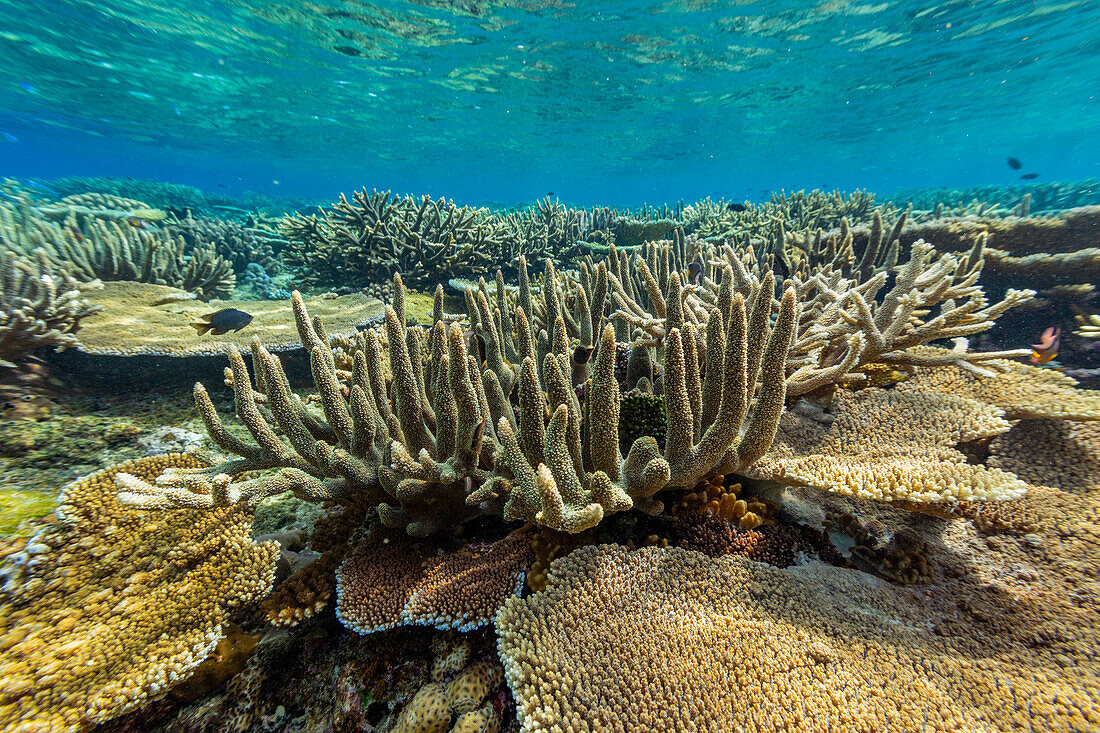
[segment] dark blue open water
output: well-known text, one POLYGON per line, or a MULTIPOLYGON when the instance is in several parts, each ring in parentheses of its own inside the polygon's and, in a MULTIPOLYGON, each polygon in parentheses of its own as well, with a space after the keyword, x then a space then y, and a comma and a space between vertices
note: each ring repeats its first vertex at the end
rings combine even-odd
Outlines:
POLYGON ((869 188, 884 194, 901 187, 1011 183, 1023 172, 1039 172, 1039 181, 1081 179, 1100 171, 1100 4, 1094 0, 945 2, 711 2, 706 0, 581 3, 545 1, 297 2, 182 0, 0 1, 0 176, 125 175, 176 181, 230 194, 250 189, 323 198, 360 186, 445 195, 468 202, 529 200, 552 192, 563 201, 620 205, 714 195, 754 199, 776 188, 869 188), (1009 155, 1022 159, 1025 170, 1014 171, 1004 164, 1009 155))

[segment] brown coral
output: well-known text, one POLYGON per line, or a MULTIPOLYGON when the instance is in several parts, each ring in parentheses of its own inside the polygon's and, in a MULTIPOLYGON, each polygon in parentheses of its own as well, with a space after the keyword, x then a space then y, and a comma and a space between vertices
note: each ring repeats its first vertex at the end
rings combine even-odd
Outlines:
POLYGON ((337 615, 347 627, 364 634, 407 624, 466 631, 489 623, 504 600, 520 591, 533 556, 527 530, 518 530, 487 547, 467 546, 458 551, 437 556, 404 541, 374 542, 345 561, 337 572, 337 615))
POLYGON ((0 723, 7 729, 54 731, 78 730, 102 722, 159 695, 206 658, 218 643, 230 612, 262 598, 271 588, 278 548, 276 543, 256 545, 249 539, 250 517, 240 510, 224 507, 213 512, 150 513, 123 506, 115 498, 114 477, 123 472, 150 480, 169 466, 197 467, 203 463, 195 456, 176 454, 133 461, 105 469, 69 485, 62 493, 58 524, 38 533, 4 563, 9 576, 0 611, 6 629, 0 643, 0 723))
MULTIPOLYGON (((1074 666, 1087 646, 1080 646, 1062 663, 1057 652, 1002 639, 995 651, 980 648, 990 635, 988 627, 961 629, 936 627, 937 611, 916 592, 886 585, 861 573, 816 564, 780 570, 735 558, 716 559, 674 548, 648 548, 633 552, 614 546, 584 547, 554 564, 546 591, 507 603, 498 616, 499 649, 523 731, 776 731, 908 730, 914 726, 931 731, 982 730, 1081 729, 1100 725, 1095 700, 1100 688, 1095 669, 1074 666)), ((979 597, 960 594, 955 597, 977 604, 979 597)))

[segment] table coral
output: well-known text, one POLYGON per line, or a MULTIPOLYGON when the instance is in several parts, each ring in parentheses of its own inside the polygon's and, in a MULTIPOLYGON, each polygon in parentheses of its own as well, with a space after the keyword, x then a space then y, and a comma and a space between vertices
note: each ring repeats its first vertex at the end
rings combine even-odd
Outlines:
POLYGON ((793 485, 804 485, 876 500, 926 502, 961 500, 1002 500, 1016 498, 1024 492, 1025 484, 1013 475, 999 469, 968 463, 964 454, 956 449, 956 444, 1006 433, 1010 427, 999 409, 961 397, 869 388, 858 392, 838 391, 836 402, 828 411, 816 409, 804 402, 784 414, 775 440, 767 455, 744 472, 751 477, 793 485))
MULTIPOLYGON (((898 385, 898 391, 956 395, 973 399, 1002 408, 1008 420, 1037 419, 1100 420, 1100 391, 1078 388, 1075 380, 1054 370, 1006 360, 994 360, 982 365, 987 368, 981 373, 955 366, 939 368, 917 368, 911 378, 898 385)), ((924 347, 914 352, 922 355, 946 351, 933 347, 924 347)))
POLYGON ((57 510, 58 522, 30 538, 21 550, 4 558, 5 580, 0 609, 6 631, 0 639, 0 722, 5 728, 50 731, 77 731, 109 719, 162 694, 208 656, 221 637, 230 612, 259 600, 270 591, 278 549, 276 543, 256 545, 249 538, 250 517, 232 507, 209 512, 150 513, 126 507, 115 499, 114 479, 120 472, 151 479, 169 466, 198 467, 202 462, 193 456, 177 454, 131 461, 100 471, 65 487, 57 510))
MULTIPOLYGON (((298 332, 289 301, 223 301, 213 304, 199 302, 178 289, 143 283, 113 282, 90 294, 90 302, 100 309, 98 317, 87 320, 79 350, 94 354, 131 356, 148 355, 180 357, 225 354, 230 344, 246 349, 253 338, 259 338, 264 347, 273 351, 301 348, 298 332), (237 333, 201 336, 189 325, 204 315, 225 307, 238 308, 254 316, 253 321, 237 333)), ((361 295, 349 295, 335 298, 310 297, 307 304, 313 313, 324 317, 333 335, 355 335, 357 324, 381 314, 381 303, 361 295)))
MULTIPOLYGON (((553 564, 546 591, 508 602, 498 616, 499 649, 524 733, 539 731, 841 731, 921 728, 936 731, 977 730, 1083 729, 1100 724, 1095 703, 1100 687, 1095 673, 1073 665, 1085 646, 1063 665, 1053 650, 1031 649, 1014 638, 986 651, 979 647, 995 630, 937 627, 936 601, 925 601, 920 592, 893 587, 857 572, 815 564, 780 570, 737 558, 714 558, 675 548, 647 548, 633 552, 607 545, 582 548, 553 564)), ((975 604, 979 597, 961 592, 955 596, 975 604)), ((1096 634, 1076 632, 1084 644, 1096 634)))

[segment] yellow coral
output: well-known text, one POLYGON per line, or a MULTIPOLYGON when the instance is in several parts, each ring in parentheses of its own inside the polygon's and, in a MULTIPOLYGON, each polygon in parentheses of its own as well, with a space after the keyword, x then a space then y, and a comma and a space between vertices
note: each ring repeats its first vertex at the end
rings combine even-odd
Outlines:
POLYGON ((450 733, 495 733, 499 730, 500 718, 490 705, 460 715, 450 733))
MULTIPOLYGON (((1100 721, 1095 702, 1100 691, 1095 669, 1086 669, 1095 631, 1065 626, 1055 650, 1020 641, 1027 633, 1012 634, 969 617, 954 625, 936 609, 940 600, 878 581, 862 573, 817 563, 783 570, 739 558, 717 558, 675 548, 646 548, 633 552, 619 546, 587 546, 554 563, 546 591, 508 602, 498 617, 499 649, 523 733, 608 731, 656 733, 701 730, 721 732, 923 730, 927 731, 1094 730, 1100 721)), ((983 588, 971 586, 953 594, 949 612, 994 613, 983 588)))
POLYGON ((997 408, 960 397, 914 393, 869 388, 858 392, 838 391, 835 404, 826 412, 802 402, 784 415, 770 452, 745 472, 752 477, 794 485, 805 485, 868 499, 921 502, 961 500, 999 500, 1016 498, 1025 491, 1025 483, 1003 470, 968 463, 965 456, 955 448, 957 444, 1006 432, 1010 427, 997 408))
POLYGON ((492 662, 483 660, 471 664, 447 685, 446 696, 452 710, 459 714, 473 711, 490 692, 500 686, 503 679, 501 666, 492 662))
POLYGON ((442 733, 447 730, 452 717, 452 713, 446 697, 446 685, 438 683, 430 683, 421 688, 403 710, 394 729, 394 733, 442 733))
POLYGON ((204 464, 195 456, 175 454, 127 462, 98 472, 70 484, 62 493, 58 524, 41 531, 4 560, 11 595, 0 606, 5 631, 0 639, 0 724, 5 730, 74 731, 92 727, 161 694, 205 659, 220 640, 230 612, 263 597, 271 590, 278 543, 254 544, 249 537, 251 517, 237 509, 221 508, 212 512, 187 510, 170 514, 135 510, 119 504, 113 477, 122 471, 149 480, 170 466, 196 467, 204 464))
MULTIPOLYGON (((1043 418, 1077 420, 1100 420, 1100 391, 1078 388, 1075 380, 1057 371, 1006 360, 994 360, 985 364, 993 373, 984 375, 971 370, 953 366, 916 369, 913 377, 897 387, 898 391, 954 395, 971 398, 1001 408, 1009 420, 1043 418)), ((929 347, 912 350, 924 354, 946 353, 946 350, 929 347)))

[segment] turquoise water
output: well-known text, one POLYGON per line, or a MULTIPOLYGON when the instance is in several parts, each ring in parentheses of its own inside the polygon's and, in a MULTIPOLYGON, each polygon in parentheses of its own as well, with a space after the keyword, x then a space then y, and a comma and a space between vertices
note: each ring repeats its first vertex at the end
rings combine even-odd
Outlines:
POLYGON ((755 200, 773 188, 868 188, 884 193, 903 187, 1012 183, 1023 173, 1039 173, 1038 182, 1086 178, 1100 170, 1100 4, 1092 0, 1061 2, 706 2, 563 3, 538 0, 498 2, 319 2, 107 0, 103 2, 0 0, 0 176, 127 175, 181 182, 228 193, 254 190, 328 198, 359 185, 443 195, 470 202, 530 200, 552 192, 565 201, 616 205, 717 195, 755 200), (1012 171, 1004 161, 1018 156, 1025 168, 1012 171))

